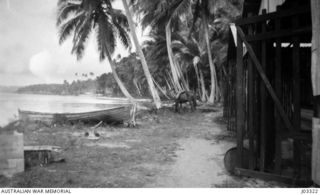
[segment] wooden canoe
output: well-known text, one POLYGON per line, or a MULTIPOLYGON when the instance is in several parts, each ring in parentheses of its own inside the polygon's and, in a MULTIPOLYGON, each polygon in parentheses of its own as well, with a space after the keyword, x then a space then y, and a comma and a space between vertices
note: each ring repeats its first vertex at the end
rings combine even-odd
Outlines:
POLYGON ((107 109, 87 112, 71 113, 49 113, 30 111, 22 110, 18 110, 19 115, 19 119, 23 121, 38 121, 53 124, 51 123, 74 121, 103 121, 109 123, 121 123, 130 120, 131 116, 131 110, 133 106, 133 105, 128 104, 107 109))

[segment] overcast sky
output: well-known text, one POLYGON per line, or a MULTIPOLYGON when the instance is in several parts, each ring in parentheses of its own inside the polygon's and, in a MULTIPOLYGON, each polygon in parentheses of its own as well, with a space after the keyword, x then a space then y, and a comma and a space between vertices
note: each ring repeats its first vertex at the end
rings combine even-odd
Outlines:
MULTIPOLYGON (((75 56, 70 54, 71 50, 71 41, 70 39, 61 46, 58 44, 57 31, 55 24, 57 0, 0 0, 0 85, 25 85, 39 83, 62 83, 64 79, 70 81, 81 78, 74 75, 76 73, 80 74, 85 73, 93 72, 95 76, 111 70, 107 61, 100 63, 96 45, 96 41, 92 35, 85 52, 85 55, 81 61, 77 61, 75 56)), ((115 56, 120 53, 123 57, 129 53, 121 46, 116 51, 115 56)), ((116 0, 114 7, 122 9, 122 5, 121 0, 116 0)), ((137 36, 141 35, 141 31, 139 31, 137 36)))

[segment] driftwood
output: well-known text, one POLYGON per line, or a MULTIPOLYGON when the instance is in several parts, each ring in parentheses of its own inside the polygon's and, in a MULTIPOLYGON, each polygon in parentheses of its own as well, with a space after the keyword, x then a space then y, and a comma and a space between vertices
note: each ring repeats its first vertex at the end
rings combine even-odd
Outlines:
POLYGON ((95 129, 99 127, 103 122, 104 121, 100 121, 99 123, 92 127, 91 128, 91 129, 95 129))
POLYGON ((61 147, 57 146, 45 145, 41 145, 39 146, 24 146, 24 151, 49 151, 60 152, 62 151, 61 147))

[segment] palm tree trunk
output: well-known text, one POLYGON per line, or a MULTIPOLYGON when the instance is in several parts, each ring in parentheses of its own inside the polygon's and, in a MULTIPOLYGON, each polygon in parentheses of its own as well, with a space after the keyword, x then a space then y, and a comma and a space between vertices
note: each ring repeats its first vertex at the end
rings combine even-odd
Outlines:
POLYGON ((153 80, 155 84, 158 88, 161 93, 168 99, 170 99, 167 95, 165 90, 156 82, 154 78, 153 79, 153 80))
POLYGON ((221 91, 219 85, 217 85, 216 88, 216 93, 215 98, 216 102, 220 102, 221 98, 221 91))
POLYGON ((205 86, 204 78, 203 74, 201 70, 199 70, 200 76, 201 90, 201 101, 204 102, 207 100, 207 92, 205 86))
MULTIPOLYGON (((189 91, 189 87, 188 82, 182 71, 181 66, 178 64, 177 63, 174 56, 173 55, 174 64, 179 75, 180 80, 181 78, 182 86, 181 85, 182 89, 187 90, 189 91)), ((171 38, 170 41, 171 43, 171 38)))
POLYGON ((166 33, 166 42, 168 55, 170 67, 173 79, 175 91, 177 92, 182 90, 182 88, 179 81, 179 73, 177 69, 177 68, 174 63, 173 54, 171 46, 171 31, 170 24, 171 26, 171 21, 170 19, 166 25, 165 29, 166 33))
POLYGON ((108 53, 107 52, 107 56, 114 78, 118 85, 121 91, 125 96, 126 97, 131 101, 132 101, 133 103, 134 99, 127 90, 123 83, 118 76, 116 70, 114 62, 112 59, 110 54, 108 53))
POLYGON ((214 103, 216 91, 217 80, 216 77, 216 72, 214 64, 212 58, 210 43, 209 38, 208 25, 207 18, 203 12, 202 16, 204 28, 205 38, 207 49, 209 64, 210 68, 211 80, 211 91, 210 96, 208 100, 209 103, 214 103))
POLYGON ((170 73, 168 72, 167 71, 168 78, 169 80, 166 79, 168 85, 170 90, 176 88, 174 86, 174 82, 172 77, 170 73))
POLYGON ((142 96, 141 91, 138 85, 137 79, 135 77, 133 80, 133 83, 136 88, 138 92, 139 96, 142 96))
POLYGON ((168 86, 166 86, 168 90, 171 90, 171 87, 167 79, 165 77, 166 85, 168 86))
POLYGON ((195 63, 193 63, 196 75, 197 83, 197 92, 198 90, 200 97, 201 95, 201 85, 200 81, 199 74, 198 64, 193 61, 195 63))
POLYGON ((129 25, 131 34, 137 51, 140 57, 142 66, 148 83, 150 92, 152 96, 157 109, 161 108, 161 101, 157 91, 152 80, 152 77, 148 67, 142 50, 139 43, 136 35, 135 28, 129 8, 127 3, 126 0, 122 0, 125 10, 129 25))

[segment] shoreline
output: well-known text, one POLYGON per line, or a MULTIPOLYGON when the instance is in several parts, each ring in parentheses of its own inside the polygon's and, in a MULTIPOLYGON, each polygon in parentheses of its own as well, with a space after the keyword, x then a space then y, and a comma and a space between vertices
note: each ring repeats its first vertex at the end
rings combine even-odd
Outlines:
POLYGON ((216 108, 216 112, 199 110, 191 113, 189 108, 184 108, 182 113, 175 113, 173 108, 162 108, 156 112, 152 110, 143 110, 137 117, 137 127, 129 128, 123 125, 112 126, 107 124, 103 124, 94 130, 100 134, 98 138, 93 139, 92 128, 95 124, 54 125, 48 126, 38 123, 22 123, 14 127, 19 131, 24 132, 24 146, 46 145, 57 146, 61 148, 63 152, 55 154, 57 158, 64 159, 62 163, 51 163, 47 165, 30 167, 22 173, 17 174, 11 178, 0 177, 0 187, 36 187, 67 188, 74 187, 95 188, 158 187, 182 186, 189 185, 189 178, 199 178, 199 182, 195 183, 196 187, 276 187, 281 185, 270 182, 265 182, 255 179, 242 179, 232 176, 224 169, 223 160, 224 153, 235 144, 235 134, 226 130, 221 108, 216 108), (185 174, 179 174, 181 169, 186 170, 195 175, 185 174), (202 169, 211 166, 215 167, 211 173, 202 169), (193 163, 200 163, 202 166, 194 166, 193 163), (84 135, 89 131, 89 136, 84 135), (191 155, 192 159, 187 160, 191 155), (171 180, 167 178, 176 178, 171 180))
MULTIPOLYGON (((0 100, 1 106, 0 117, 1 115, 0 123, 0 127, 4 127, 14 120, 18 120, 18 109, 34 111, 39 112, 53 112, 51 113, 60 112, 84 112, 92 110, 98 110, 106 108, 111 104, 124 104, 129 102, 127 99, 119 97, 110 97, 88 96, 84 95, 78 96, 70 96, 48 95, 27 94, 11 93, 0 93, 0 100)), ((136 102, 151 102, 151 99, 145 99, 139 98, 136 102)))

